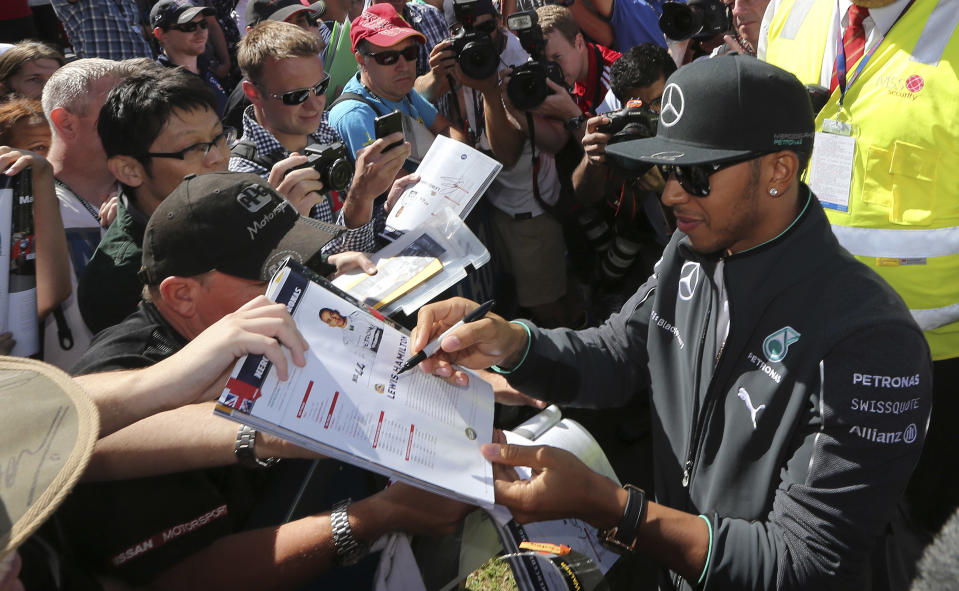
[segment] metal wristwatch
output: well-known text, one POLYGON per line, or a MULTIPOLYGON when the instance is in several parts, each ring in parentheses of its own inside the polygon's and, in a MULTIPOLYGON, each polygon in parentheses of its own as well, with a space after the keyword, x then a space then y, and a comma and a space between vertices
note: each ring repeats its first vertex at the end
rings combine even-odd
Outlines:
POLYGON ((336 554, 336 563, 340 566, 351 566, 358 563, 369 554, 369 545, 358 541, 354 538, 347 511, 352 499, 348 498, 338 502, 334 505, 330 515, 333 547, 336 554))
POLYGON ((234 450, 234 453, 237 458, 240 465, 250 468, 263 468, 271 466, 279 461, 279 458, 272 457, 265 459, 258 458, 255 453, 256 430, 246 425, 241 425, 237 433, 234 450))
POLYGON ((639 528, 643 521, 648 503, 646 492, 642 489, 630 484, 626 484, 622 487, 627 490, 629 494, 627 504, 622 518, 617 526, 599 532, 599 540, 604 547, 618 553, 631 552, 635 551, 639 535, 639 528))

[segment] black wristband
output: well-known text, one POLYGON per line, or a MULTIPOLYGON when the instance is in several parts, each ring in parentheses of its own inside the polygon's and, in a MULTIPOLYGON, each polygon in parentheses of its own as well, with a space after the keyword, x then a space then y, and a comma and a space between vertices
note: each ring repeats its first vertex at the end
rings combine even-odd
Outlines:
POLYGON ((600 540, 608 548, 618 552, 634 552, 637 543, 640 526, 644 520, 648 503, 645 491, 631 484, 626 484, 623 488, 627 490, 629 494, 624 514, 617 526, 600 532, 600 540))

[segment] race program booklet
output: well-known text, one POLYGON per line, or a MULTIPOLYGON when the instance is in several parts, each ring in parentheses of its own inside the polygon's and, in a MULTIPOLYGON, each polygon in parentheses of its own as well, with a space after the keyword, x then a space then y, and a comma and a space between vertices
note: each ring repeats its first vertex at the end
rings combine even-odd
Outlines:
POLYGON ((460 218, 465 219, 503 167, 500 162, 467 145, 443 136, 437 136, 415 173, 421 177, 417 183, 407 187, 392 208, 386 220, 384 236, 393 241, 405 232, 415 229, 444 207, 452 208, 460 218))
POLYGON ((376 312, 358 302, 322 278, 316 277, 296 263, 288 262, 271 280, 267 296, 286 305, 310 347, 306 353, 306 367, 300 368, 289 362, 289 380, 280 382, 272 363, 263 355, 249 355, 239 360, 219 399, 215 413, 285 439, 322 454, 452 498, 489 508, 494 502, 492 467, 480 454, 481 444, 492 440, 494 402, 491 385, 477 377, 466 387, 455 386, 415 369, 398 375, 398 370, 409 357, 409 337, 376 312))

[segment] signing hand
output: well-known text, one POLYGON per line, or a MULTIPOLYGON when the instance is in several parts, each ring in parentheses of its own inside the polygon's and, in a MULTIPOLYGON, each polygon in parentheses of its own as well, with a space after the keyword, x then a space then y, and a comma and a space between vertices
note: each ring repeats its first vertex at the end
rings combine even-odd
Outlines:
MULTIPOLYGON (((420 364, 422 370, 444 378, 451 378, 454 384, 466 385, 469 379, 464 372, 453 369, 453 363, 474 369, 483 369, 495 364, 503 364, 504 360, 515 363, 527 346, 526 330, 521 326, 508 322, 496 314, 488 313, 484 318, 458 327, 454 332, 443 339, 440 351, 420 364)), ((455 298, 425 306, 418 311, 417 325, 411 333, 411 354, 415 354, 426 346, 430 340, 445 331, 471 311, 478 307, 476 303, 464 298, 455 298)))

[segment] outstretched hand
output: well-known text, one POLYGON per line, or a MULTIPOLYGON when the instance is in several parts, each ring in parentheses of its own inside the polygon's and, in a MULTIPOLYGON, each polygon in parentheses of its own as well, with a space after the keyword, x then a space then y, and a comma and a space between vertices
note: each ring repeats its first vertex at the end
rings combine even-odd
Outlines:
POLYGON ((494 483, 496 502, 509 508, 516 520, 523 523, 565 518, 579 518, 597 527, 607 527, 618 522, 624 510, 628 493, 612 480, 593 471, 570 452, 550 446, 532 446, 490 443, 482 445, 482 453, 493 465, 494 483), (519 466, 526 466, 532 469, 531 479, 522 480, 513 468, 519 466))

